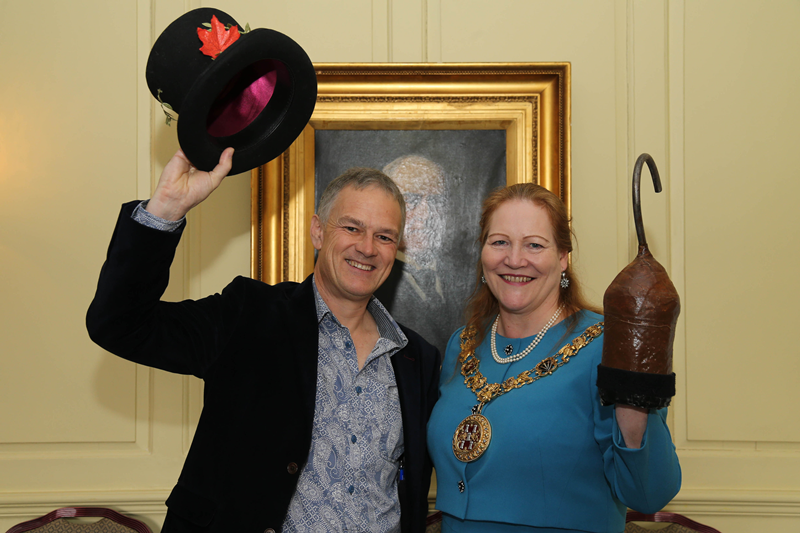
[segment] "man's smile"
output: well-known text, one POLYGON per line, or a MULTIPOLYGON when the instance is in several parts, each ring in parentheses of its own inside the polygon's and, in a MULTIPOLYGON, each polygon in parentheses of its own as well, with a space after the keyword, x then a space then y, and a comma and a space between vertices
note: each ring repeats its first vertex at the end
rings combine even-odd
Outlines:
POLYGON ((373 266, 367 265, 351 260, 346 260, 347 263, 352 266, 361 270, 368 271, 374 270, 376 268, 373 266))

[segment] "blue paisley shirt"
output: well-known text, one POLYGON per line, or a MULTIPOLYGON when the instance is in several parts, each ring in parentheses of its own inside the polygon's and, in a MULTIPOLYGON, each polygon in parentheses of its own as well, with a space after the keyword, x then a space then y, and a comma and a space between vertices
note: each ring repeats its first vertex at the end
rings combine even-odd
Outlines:
POLYGON ((397 490, 399 460, 404 451, 402 423, 398 392, 390 356, 407 344, 406 337, 380 302, 373 297, 367 307, 377 324, 380 337, 361 370, 358 369, 357 355, 349 330, 341 325, 320 296, 314 281, 317 315, 319 324, 317 389, 311 448, 308 461, 302 470, 282 531, 287 532, 394 532, 400 530, 400 509, 397 490))

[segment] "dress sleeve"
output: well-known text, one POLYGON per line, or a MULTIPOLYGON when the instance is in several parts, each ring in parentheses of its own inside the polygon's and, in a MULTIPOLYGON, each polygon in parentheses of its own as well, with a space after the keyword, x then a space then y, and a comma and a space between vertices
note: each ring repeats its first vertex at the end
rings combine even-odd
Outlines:
POLYGON ((679 491, 681 484, 681 469, 666 421, 667 409, 649 410, 647 425, 640 449, 631 449, 627 448, 616 420, 616 409, 612 406, 601 406, 596 386, 597 371, 595 367, 592 373, 591 389, 594 397, 594 416, 595 438, 603 454, 605 476, 615 497, 629 508, 644 513, 654 513, 662 509, 679 491))

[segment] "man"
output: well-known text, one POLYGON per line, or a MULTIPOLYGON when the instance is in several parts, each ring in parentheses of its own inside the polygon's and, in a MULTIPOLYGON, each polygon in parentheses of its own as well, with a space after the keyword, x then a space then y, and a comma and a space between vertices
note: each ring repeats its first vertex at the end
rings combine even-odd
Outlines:
POLYGON ((86 323, 93 341, 123 358, 173 372, 195 375, 205 380, 204 408, 183 471, 169 498, 163 532, 366 531, 424 531, 431 468, 425 445, 427 421, 437 396, 440 354, 416 333, 395 323, 372 294, 388 276, 403 232, 404 200, 392 181, 377 170, 357 169, 336 178, 324 195, 311 224, 311 239, 319 254, 313 275, 300 284, 287 282, 272 286, 239 276, 221 293, 200 300, 171 303, 158 301, 167 285, 170 266, 186 213, 209 196, 231 169, 233 149, 223 151, 219 163, 210 173, 195 170, 180 150, 168 163, 149 202, 123 205, 86 323))

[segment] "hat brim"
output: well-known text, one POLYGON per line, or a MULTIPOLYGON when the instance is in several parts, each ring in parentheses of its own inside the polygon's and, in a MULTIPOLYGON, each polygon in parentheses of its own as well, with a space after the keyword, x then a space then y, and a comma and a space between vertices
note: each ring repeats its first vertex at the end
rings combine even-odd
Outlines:
POLYGON ((194 83, 183 101, 178 122, 178 138, 182 149, 193 165, 202 170, 210 170, 215 167, 223 150, 231 145, 235 150, 231 174, 236 174, 253 169, 275 158, 287 149, 304 129, 311 117, 316 102, 317 84, 314 67, 304 50, 290 38, 274 30, 259 28, 244 34, 210 64, 194 83), (286 69, 288 80, 275 86, 275 91, 264 109, 248 126, 230 136, 216 137, 208 133, 208 118, 214 103, 233 77, 255 63, 265 60, 280 61, 286 69))

